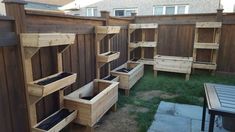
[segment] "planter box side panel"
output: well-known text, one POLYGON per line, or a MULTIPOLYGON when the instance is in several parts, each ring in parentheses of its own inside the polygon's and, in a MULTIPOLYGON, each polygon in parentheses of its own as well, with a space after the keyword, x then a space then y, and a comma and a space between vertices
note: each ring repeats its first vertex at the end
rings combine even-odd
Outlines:
POLYGON ((183 73, 190 74, 191 72, 192 62, 188 61, 180 61, 170 60, 158 59, 155 61, 154 70, 155 70, 170 72, 183 73))
POLYGON ((109 91, 107 91, 109 92, 105 94, 93 104, 92 104, 91 108, 92 107, 91 113, 92 113, 91 117, 92 123, 88 125, 92 126, 96 124, 110 108, 118 101, 118 85, 114 87, 109 91))
POLYGON ((91 124, 91 106, 90 104, 86 104, 81 102, 74 101, 65 99, 64 101, 64 105, 66 109, 67 108, 71 110, 77 110, 78 114, 77 113, 77 118, 75 120, 76 123, 84 125, 88 125, 91 124))
POLYGON ((136 70, 130 77, 129 80, 129 86, 128 86, 130 90, 134 85, 135 83, 143 77, 144 73, 144 66, 142 65, 137 69, 136 70))

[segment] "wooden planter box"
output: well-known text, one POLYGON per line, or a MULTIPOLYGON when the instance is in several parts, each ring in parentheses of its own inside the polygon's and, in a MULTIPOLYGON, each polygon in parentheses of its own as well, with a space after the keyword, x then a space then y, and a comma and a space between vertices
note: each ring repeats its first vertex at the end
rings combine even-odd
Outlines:
POLYGON ((96 26, 95 31, 96 33, 101 34, 116 34, 120 32, 120 27, 118 26, 96 26))
POLYGON ((96 79, 92 82, 84 86, 70 94, 66 96, 65 97, 64 104, 66 109, 67 108, 73 110, 78 110, 78 114, 76 119, 75 120, 76 123, 91 127, 95 125, 106 112, 114 105, 115 105, 118 99, 118 82, 116 82, 101 80, 96 79), (89 100, 87 99, 83 99, 84 97, 88 97, 90 96, 94 97, 89 100))
POLYGON ((157 73, 157 71, 164 71, 169 72, 182 73, 186 74, 186 80, 190 79, 189 78, 189 74, 190 76, 192 66, 193 58, 191 57, 182 57, 170 56, 166 56, 156 55, 154 58, 154 66, 155 76, 157 73))
POLYGON ((133 62, 128 62, 119 67, 111 71, 111 75, 118 76, 119 76, 119 83, 120 81, 119 87, 120 89, 124 89, 125 90, 125 94, 128 95, 129 95, 129 91, 139 79, 143 76, 144 72, 144 65, 143 63, 133 62), (131 68, 132 70, 127 73, 123 72, 119 72, 118 70, 124 68, 129 68, 127 69, 131 68))
POLYGON ((67 33, 22 33, 21 35, 20 33, 21 42, 23 46, 28 47, 40 47, 57 46, 62 45, 73 44, 75 40, 75 34, 67 33))
POLYGON ((46 96, 63 88, 72 84, 76 81, 77 74, 75 73, 66 73, 61 72, 41 79, 31 82, 28 83, 28 91, 30 95, 42 97, 46 96))
POLYGON ((59 115, 57 114, 62 110, 60 110, 58 111, 42 121, 33 127, 32 130, 34 132, 57 132, 61 130, 75 119, 77 115, 77 111, 76 110, 68 113, 68 115, 62 119, 56 124, 52 124, 54 125, 50 127, 52 128, 45 129, 45 126, 49 127, 48 126, 48 124, 54 122, 56 121, 54 119, 52 122, 48 121, 51 119, 49 118, 57 117, 57 119, 59 115), (42 125, 43 124, 45 125, 42 125))
POLYGON ((97 57, 97 61, 100 62, 106 63, 110 62, 119 58, 120 54, 120 52, 108 51, 110 52, 102 53, 104 54, 99 54, 97 57))

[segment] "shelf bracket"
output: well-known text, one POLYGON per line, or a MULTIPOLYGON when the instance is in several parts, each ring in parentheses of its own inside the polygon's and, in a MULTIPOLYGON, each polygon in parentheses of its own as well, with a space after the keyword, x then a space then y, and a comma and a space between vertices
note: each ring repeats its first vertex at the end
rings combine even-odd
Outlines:
POLYGON ((58 46, 58 49, 59 53, 63 53, 64 51, 70 47, 70 45, 61 45, 63 46, 58 46))
POLYGON ((24 47, 25 54, 25 58, 28 59, 32 58, 40 48, 38 47, 24 47))

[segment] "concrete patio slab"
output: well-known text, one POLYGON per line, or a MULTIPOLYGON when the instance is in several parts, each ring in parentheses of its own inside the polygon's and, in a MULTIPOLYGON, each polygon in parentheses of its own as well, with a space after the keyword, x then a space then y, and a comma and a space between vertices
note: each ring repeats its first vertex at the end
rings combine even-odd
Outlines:
MULTIPOLYGON (((191 105, 179 104, 166 102, 162 101, 159 106, 156 115, 155 113, 154 121, 153 121, 151 126, 148 131, 149 132, 200 132, 201 129, 202 107, 191 105)), ((215 124, 214 132, 229 132, 224 129, 220 127, 219 127, 215 124)), ((208 131, 208 128, 209 114, 207 114, 206 121, 206 126, 205 124, 206 129, 204 130, 208 131)), ((221 121, 218 122, 221 123, 221 121)))

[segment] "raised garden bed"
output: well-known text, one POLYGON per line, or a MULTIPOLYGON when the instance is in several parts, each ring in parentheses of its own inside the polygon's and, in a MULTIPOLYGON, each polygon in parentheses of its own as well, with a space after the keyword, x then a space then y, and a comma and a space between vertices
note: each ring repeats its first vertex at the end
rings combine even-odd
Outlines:
POLYGON ((118 99, 118 82, 99 80, 97 79, 92 82, 82 87, 77 90, 66 96, 65 97, 64 104, 66 108, 73 110, 78 110, 78 114, 76 119, 75 120, 76 123, 91 127, 98 122, 101 117, 114 105, 115 105, 118 99))
POLYGON ((173 72, 176 73, 182 73, 186 74, 186 78, 184 79, 188 80, 191 73, 191 71, 193 59, 192 57, 182 57, 172 56, 168 56, 156 55, 154 58, 154 70, 155 76, 157 75, 157 71, 173 72))
POLYGON ((32 131, 37 132, 57 132, 64 128, 66 126, 76 118, 77 112, 76 110, 70 111, 67 109, 62 109, 58 111, 52 115, 42 121, 36 125, 32 128, 32 131))
POLYGON ((129 91, 138 80, 143 76, 144 72, 144 65, 143 63, 133 62, 128 62, 119 67, 111 71, 111 75, 118 76, 119 76, 119 83, 120 81, 119 87, 120 89, 124 89, 125 90, 125 94, 128 95, 129 95, 129 91))
POLYGON ((106 63, 110 62, 119 58, 120 54, 120 52, 110 51, 102 54, 99 54, 97 57, 97 61, 100 62, 106 63))
POLYGON ((63 88, 72 84, 76 81, 77 74, 76 73, 72 73, 62 72, 63 73, 58 73, 41 79, 31 82, 28 83, 28 90, 30 95, 42 97, 46 96, 63 88))

